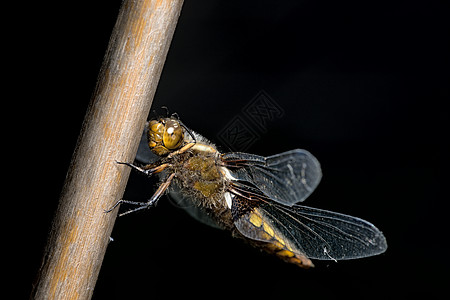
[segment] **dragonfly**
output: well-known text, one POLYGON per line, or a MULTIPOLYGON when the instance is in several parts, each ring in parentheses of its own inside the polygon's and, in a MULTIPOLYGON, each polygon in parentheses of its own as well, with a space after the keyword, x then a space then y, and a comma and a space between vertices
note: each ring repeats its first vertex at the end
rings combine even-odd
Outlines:
POLYGON ((213 143, 184 125, 177 115, 152 119, 147 123, 145 133, 145 146, 157 157, 154 162, 142 165, 125 162, 118 162, 148 176, 160 175, 161 180, 154 194, 145 202, 118 200, 107 212, 111 211, 121 204, 126 204, 136 206, 122 215, 153 207, 166 192, 170 191, 177 202, 183 205, 191 216, 206 224, 230 231, 233 236, 244 239, 251 245, 276 256, 287 262, 303 268, 309 268, 315 266, 311 260, 340 260, 355 259, 377 255, 386 251, 388 245, 382 232, 369 222, 359 218, 335 212, 300 205, 317 187, 322 177, 322 173, 319 161, 307 150, 297 149, 266 157, 253 154, 238 152, 221 153, 213 143))

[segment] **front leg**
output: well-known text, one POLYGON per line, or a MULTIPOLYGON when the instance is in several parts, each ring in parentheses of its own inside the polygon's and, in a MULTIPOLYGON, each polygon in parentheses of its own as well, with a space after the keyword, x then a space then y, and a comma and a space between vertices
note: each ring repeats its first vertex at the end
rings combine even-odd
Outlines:
POLYGON ((154 206, 156 203, 168 188, 170 185, 175 175, 175 173, 171 173, 158 188, 152 197, 146 202, 138 202, 123 200, 122 199, 117 201, 110 209, 106 210, 105 209, 105 213, 108 213, 115 209, 118 205, 122 203, 140 206, 140 207, 128 211, 119 215, 120 216, 121 216, 140 210, 154 206))
POLYGON ((170 159, 176 156, 185 152, 197 144, 195 142, 191 142, 183 146, 183 147, 176 151, 169 154, 169 155, 166 157, 170 159))
POLYGON ((149 164, 145 166, 141 167, 135 165, 131 163, 123 162, 117 162, 116 160, 116 163, 126 165, 130 167, 135 170, 145 174, 145 175, 150 176, 154 174, 158 173, 162 171, 166 168, 170 166, 170 164, 168 163, 160 163, 160 162, 153 164, 149 164))

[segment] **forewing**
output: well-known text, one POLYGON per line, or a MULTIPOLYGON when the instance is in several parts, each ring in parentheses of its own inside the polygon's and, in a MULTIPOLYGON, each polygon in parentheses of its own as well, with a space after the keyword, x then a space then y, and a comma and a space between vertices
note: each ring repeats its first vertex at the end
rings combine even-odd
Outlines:
POLYGON ((337 260, 352 259, 376 255, 384 252, 387 247, 385 237, 374 225, 364 220, 354 217, 329 211, 296 205, 291 207, 280 205, 276 203, 263 202, 256 208, 235 219, 235 224, 240 233, 249 238, 272 243, 273 239, 260 230, 261 226, 255 221, 254 212, 258 214, 266 225, 268 227, 283 240, 295 251, 313 259, 326 260, 337 260))
POLYGON ((173 185, 170 190, 169 194, 173 204, 178 207, 183 209, 192 217, 198 221, 202 223, 217 229, 222 229, 202 208, 195 204, 191 197, 183 194, 180 189, 177 185, 173 185))
POLYGON ((254 185, 268 197, 273 200, 279 203, 290 206, 303 201, 312 193, 319 183, 322 176, 320 164, 316 158, 306 150, 298 149, 267 157, 244 153, 227 153, 222 156, 222 159, 229 168, 233 176, 238 180, 249 182, 254 185))

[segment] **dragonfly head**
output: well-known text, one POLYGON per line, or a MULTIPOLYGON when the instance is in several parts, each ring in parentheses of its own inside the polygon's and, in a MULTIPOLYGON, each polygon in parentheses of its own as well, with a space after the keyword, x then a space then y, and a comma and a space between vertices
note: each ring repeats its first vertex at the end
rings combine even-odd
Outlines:
POLYGON ((162 118, 158 119, 150 120, 148 127, 148 144, 151 150, 157 155, 162 156, 169 154, 169 153, 178 149, 182 146, 184 139, 184 129, 178 120, 174 118, 162 118))

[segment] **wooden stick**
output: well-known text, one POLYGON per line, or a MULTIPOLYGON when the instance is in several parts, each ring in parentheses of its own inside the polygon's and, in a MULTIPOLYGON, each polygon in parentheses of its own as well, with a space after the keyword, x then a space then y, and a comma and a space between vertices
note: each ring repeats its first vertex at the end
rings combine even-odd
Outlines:
POLYGON ((129 174, 129 168, 115 163, 117 161, 132 162, 135 156, 145 121, 148 115, 183 2, 182 0, 142 0, 138 1, 124 0, 110 40, 94 95, 87 112, 67 176, 51 231, 40 271, 32 295, 34 299, 90 299, 92 295, 116 216, 117 210, 107 214, 103 211, 109 208, 122 197, 129 174))

